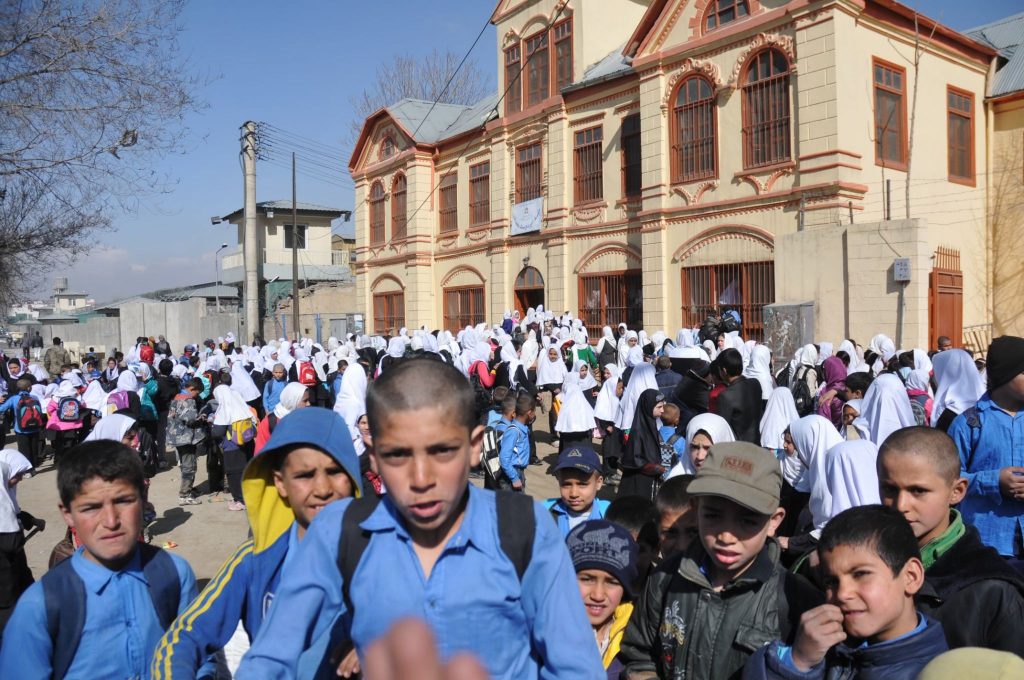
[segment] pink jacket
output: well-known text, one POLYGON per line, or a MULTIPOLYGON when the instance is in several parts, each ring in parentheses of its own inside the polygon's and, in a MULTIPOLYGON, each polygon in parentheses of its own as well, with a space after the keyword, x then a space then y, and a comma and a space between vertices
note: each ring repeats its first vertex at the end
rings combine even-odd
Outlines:
MULTIPOLYGON (((47 422, 46 429, 60 431, 64 431, 82 428, 82 420, 70 422, 61 421, 58 417, 56 412, 59 399, 53 398, 47 406, 47 413, 48 417, 47 422)), ((81 405, 81 409, 84 411, 85 407, 81 405)))

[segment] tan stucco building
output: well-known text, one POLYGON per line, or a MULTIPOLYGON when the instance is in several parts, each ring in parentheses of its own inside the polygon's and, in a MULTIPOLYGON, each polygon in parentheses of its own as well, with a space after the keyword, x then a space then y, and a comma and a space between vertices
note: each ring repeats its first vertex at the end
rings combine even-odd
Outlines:
POLYGON ((996 50, 918 15, 892 0, 500 0, 491 18, 498 32, 499 93, 469 108, 403 99, 368 118, 349 165, 356 186, 357 298, 371 332, 423 324, 451 329, 501 318, 502 311, 544 304, 549 310, 578 312, 591 329, 623 321, 657 330, 697 324, 709 313, 735 307, 742 313, 745 337, 762 338, 764 305, 813 301, 817 338, 867 340, 874 332, 888 332, 906 347, 927 345, 938 334, 992 321, 992 252, 986 230, 988 137, 985 97, 996 50), (895 259, 909 257, 910 282, 895 281, 895 259))

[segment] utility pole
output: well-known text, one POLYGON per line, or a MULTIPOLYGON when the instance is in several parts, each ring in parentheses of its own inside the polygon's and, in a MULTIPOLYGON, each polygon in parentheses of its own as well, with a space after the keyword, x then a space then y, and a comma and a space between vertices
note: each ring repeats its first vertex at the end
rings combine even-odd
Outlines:
POLYGON ((244 273, 243 286, 244 314, 243 321, 245 328, 241 335, 249 341, 259 332, 259 240, 257 229, 256 200, 256 123, 248 120, 242 127, 242 149, 244 184, 244 195, 243 218, 244 223, 243 240, 244 273))
POLYGON ((293 321, 296 343, 300 340, 299 286, 298 281, 298 250, 299 228, 297 221, 296 180, 296 156, 294 151, 292 154, 292 230, 293 234, 292 257, 292 276, 293 284, 292 288, 293 296, 293 321))

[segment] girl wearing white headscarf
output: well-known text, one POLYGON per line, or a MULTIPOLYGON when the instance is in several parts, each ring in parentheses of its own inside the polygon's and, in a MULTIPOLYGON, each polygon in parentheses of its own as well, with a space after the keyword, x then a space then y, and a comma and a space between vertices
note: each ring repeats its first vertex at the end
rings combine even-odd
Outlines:
POLYGON ((633 368, 621 397, 616 422, 616 428, 627 433, 632 426, 638 401, 643 392, 649 389, 659 390, 655 377, 656 369, 652 364, 642 363, 633 368))
MULTIPOLYGON (((786 387, 778 387, 773 390, 769 398, 763 415, 760 422, 760 442, 763 447, 776 454, 784 449, 785 445, 784 433, 789 429, 792 422, 799 419, 792 392, 786 387)), ((799 477, 799 468, 796 473, 792 475, 793 480, 799 477)), ((783 460, 784 475, 786 465, 783 460)), ((787 458, 783 452, 783 458, 787 458)))
POLYGON ((539 355, 539 348, 536 331, 532 329, 528 331, 526 340, 523 343, 520 350, 520 359, 523 366, 528 372, 534 369, 539 355))
POLYGON ((32 470, 32 465, 21 453, 13 449, 5 449, 0 454, 0 560, 6 563, 4 578, 5 606, 13 607, 15 601, 33 582, 33 576, 28 566, 24 546, 24 537, 23 528, 19 519, 20 508, 17 503, 16 488, 23 476, 32 470))
POLYGON ((301 383, 293 382, 287 384, 282 391, 277 404, 271 412, 266 415, 259 423, 255 440, 254 455, 258 455, 269 439, 279 420, 295 410, 309 406, 309 388, 301 383))
POLYGON ((561 403, 555 427, 555 431, 559 433, 559 453, 575 445, 584 444, 589 447, 592 443, 592 437, 593 431, 596 426, 593 409, 580 389, 580 382, 576 374, 571 373, 566 376, 559 399, 561 403))
POLYGON ((985 387, 974 361, 968 353, 961 349, 951 349, 935 355, 932 360, 935 380, 937 387, 933 403, 931 418, 931 426, 948 432, 949 427, 957 416, 976 404, 985 391, 985 387))
MULTIPOLYGON (((799 491, 811 493, 808 507, 811 513, 814 527, 810 533, 815 540, 820 536, 820 532, 830 518, 831 496, 828 485, 826 472, 827 452, 843 440, 830 420, 813 413, 794 422, 790 425, 790 435, 796 452, 805 468, 804 474, 795 487, 799 491)), ((791 549, 798 546, 789 545, 791 549)))
POLYGON ((668 474, 669 478, 687 474, 694 476, 705 460, 709 449, 712 445, 735 441, 735 437, 727 421, 718 415, 710 413, 695 415, 689 422, 686 429, 686 455, 681 458, 668 474))
POLYGON ((843 406, 843 426, 840 430, 841 436, 848 441, 863 439, 867 436, 867 432, 862 432, 855 427, 856 420, 860 415, 863 403, 863 399, 853 399, 846 402, 843 406))
POLYGON ((136 420, 126 415, 115 413, 104 417, 99 421, 84 441, 108 440, 121 442, 130 446, 137 445, 135 439, 138 428, 136 420))
POLYGON ((581 390, 591 404, 595 403, 596 397, 594 393, 597 387, 596 380, 590 371, 589 365, 585 361, 575 360, 571 373, 577 378, 581 390))
POLYGON ((139 393, 140 385, 134 373, 126 370, 119 374, 115 388, 106 398, 104 410, 104 417, 110 417, 106 414, 118 412, 137 418, 141 412, 141 401, 139 393))
POLYGON ((225 385, 219 385, 214 389, 213 398, 218 402, 212 423, 211 433, 214 439, 220 442, 223 455, 224 467, 232 500, 227 506, 229 511, 243 511, 245 506, 242 494, 241 481, 245 466, 253 456, 254 444, 258 423, 253 412, 237 392, 225 385))
POLYGON ((881 375, 872 382, 864 397, 860 416, 853 422, 859 431, 866 433, 866 437, 879 446, 896 430, 915 425, 916 421, 910 401, 902 381, 895 374, 887 373, 881 375))
POLYGON ((558 350, 557 346, 551 344, 537 361, 536 382, 538 393, 542 408, 548 411, 550 432, 555 433, 555 422, 554 399, 560 390, 568 372, 558 350))
POLYGON ((602 337, 599 339, 594 351, 598 358, 602 363, 607 364, 609 359, 613 356, 617 356, 617 351, 615 339, 612 330, 610 326, 604 326, 602 329, 602 337))
POLYGON ((46 407, 47 417, 46 429, 54 431, 53 444, 55 463, 60 461, 65 450, 77 444, 83 424, 84 408, 77 392, 70 380, 64 380, 56 388, 46 407))
POLYGON ((880 504, 879 485, 876 465, 878 449, 871 441, 866 440, 842 441, 827 452, 825 474, 831 501, 827 514, 829 519, 848 509, 865 505, 880 504))
MULTIPOLYGON (((617 349, 618 353, 618 363, 621 369, 627 367, 627 358, 631 348, 636 346, 639 341, 639 337, 636 331, 627 330, 620 336, 617 349)), ((642 349, 641 354, 642 357, 642 349)))
POLYGON ((914 369, 909 372, 906 381, 906 388, 917 424, 921 426, 929 426, 933 407, 933 400, 931 394, 930 377, 929 372, 923 369, 914 369))
POLYGON ((755 345, 750 354, 750 360, 742 372, 744 377, 756 379, 761 384, 762 400, 767 401, 771 396, 775 386, 771 373, 771 351, 767 346, 760 344, 755 345))
POLYGON ((358 436, 358 430, 356 426, 359 416, 365 412, 365 401, 367 386, 367 377, 365 372, 359 364, 348 367, 342 377, 340 388, 333 410, 341 416, 354 436, 358 436))
POLYGON ((259 411, 261 406, 261 394, 254 382, 241 361, 235 361, 231 367, 231 382, 230 389, 236 392, 242 399, 245 402, 259 411))

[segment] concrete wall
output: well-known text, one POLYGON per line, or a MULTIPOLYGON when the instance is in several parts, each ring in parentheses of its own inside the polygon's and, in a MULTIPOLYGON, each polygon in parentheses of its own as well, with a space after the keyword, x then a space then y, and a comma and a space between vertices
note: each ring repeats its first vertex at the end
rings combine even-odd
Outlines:
MULTIPOLYGON (((321 319, 322 337, 324 343, 331 334, 331 321, 337 319, 345 319, 348 314, 365 313, 356 306, 356 291, 353 284, 339 285, 328 283, 321 283, 300 291, 300 317, 301 331, 304 336, 315 338, 316 332, 315 315, 319 314, 321 319)), ((287 337, 294 337, 291 297, 280 300, 274 314, 264 320, 264 335, 266 339, 278 338, 285 335, 281 322, 282 315, 286 316, 287 337)))
POLYGON ((781 239, 776 251, 776 300, 781 304, 815 300, 814 338, 836 340, 850 337, 865 346, 873 335, 883 332, 895 340, 898 348, 928 347, 928 275, 932 268, 930 247, 927 238, 927 227, 924 220, 903 220, 868 224, 856 224, 796 232, 781 239), (908 285, 893 281, 893 262, 896 257, 910 257, 912 277, 908 285))

